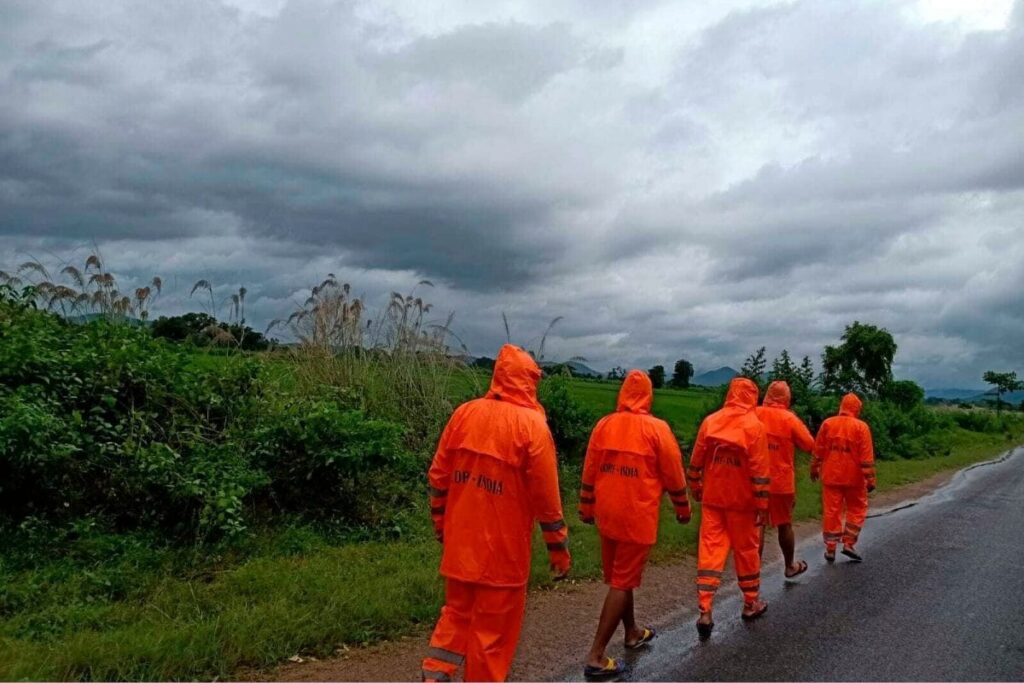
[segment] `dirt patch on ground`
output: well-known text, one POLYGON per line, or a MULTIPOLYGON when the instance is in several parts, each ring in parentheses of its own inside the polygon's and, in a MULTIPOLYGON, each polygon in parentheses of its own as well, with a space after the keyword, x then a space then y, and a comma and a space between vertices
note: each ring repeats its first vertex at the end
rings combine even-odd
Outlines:
MULTIPOLYGON (((521 641, 510 676, 512 680, 555 680, 581 661, 589 648, 606 590, 604 585, 594 580, 561 584, 550 590, 531 591, 521 641)), ((312 681, 419 681, 420 662, 427 645, 429 628, 398 640, 346 651, 330 659, 286 663, 269 672, 253 672, 249 680, 312 681)), ((695 562, 693 556, 684 556, 678 562, 651 566, 645 572, 643 586, 635 594, 638 621, 655 628, 665 627, 696 615, 695 562)), ((871 511, 879 511, 925 495, 948 481, 954 475, 952 471, 938 474, 924 480, 875 495, 871 499, 871 511)), ((807 520, 794 526, 799 540, 820 533, 820 522, 807 520)), ((780 559, 778 549, 769 536, 764 561, 770 563, 780 559)), ((616 636, 609 653, 615 657, 621 649, 621 637, 616 636)), ((723 591, 737 590, 727 581, 723 591)))

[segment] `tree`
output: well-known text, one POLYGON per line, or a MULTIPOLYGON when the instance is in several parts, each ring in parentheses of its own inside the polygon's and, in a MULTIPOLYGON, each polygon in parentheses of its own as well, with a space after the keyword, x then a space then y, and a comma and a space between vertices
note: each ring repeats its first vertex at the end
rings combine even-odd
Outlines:
POLYGON ((478 357, 473 360, 471 367, 482 369, 488 371, 493 371, 495 364, 495 359, 488 357, 478 357))
POLYGON ((671 386, 678 388, 688 388, 690 384, 690 380, 694 374, 694 369, 692 364, 688 361, 684 359, 680 359, 675 363, 673 375, 670 382, 671 386))
POLYGON ((69 263, 59 271, 62 278, 52 277, 47 268, 38 260, 28 261, 20 265, 16 275, 0 274, 0 280, 12 286, 21 286, 24 282, 22 275, 33 285, 33 292, 39 304, 45 304, 45 309, 57 311, 66 318, 100 316, 110 320, 121 321, 134 318, 144 321, 149 318, 149 307, 162 291, 162 281, 160 277, 153 277, 149 284, 135 289, 133 296, 121 292, 116 275, 105 269, 98 251, 93 251, 86 259, 82 268, 69 263))
POLYGON ((663 365, 654 365, 648 372, 650 378, 654 389, 662 388, 664 386, 666 373, 663 365))
POLYGON ((900 407, 901 409, 908 410, 924 402, 925 392, 919 385, 912 381, 908 380, 898 380, 890 382, 886 385, 882 393, 882 398, 900 407))
POLYGON ((193 312, 178 316, 162 316, 152 323, 151 332, 154 337, 180 342, 189 342, 197 346, 207 346, 211 345, 232 347, 247 351, 260 351, 268 349, 271 342, 261 333, 241 323, 230 323, 219 322, 209 314, 193 312))
POLYGON ((620 380, 625 378, 625 370, 620 366, 616 366, 609 371, 606 376, 608 380, 620 380))
POLYGON ((1017 379, 1016 371, 1006 372, 986 371, 982 377, 985 382, 993 385, 996 392, 997 400, 996 399, 997 414, 1001 412, 1002 394, 1020 390, 1024 387, 1024 383, 1017 379))
POLYGON ((822 383, 826 392, 837 393, 856 391, 877 397, 892 379, 891 368, 897 345, 891 334, 883 328, 856 321, 846 327, 839 346, 826 346, 822 356, 823 368, 822 383))
POLYGON ((174 316, 162 316, 152 323, 151 332, 154 337, 167 339, 180 342, 184 342, 190 338, 197 338, 208 328, 217 324, 216 319, 205 313, 190 312, 182 315, 174 316))
POLYGON ((758 349, 746 359, 738 374, 740 376, 749 378, 755 381, 758 385, 762 384, 765 378, 765 372, 767 365, 765 354, 767 349, 763 346, 758 349))
POLYGON ((783 349, 779 356, 773 361, 772 368, 768 376, 769 381, 775 381, 779 380, 784 381, 792 387, 797 382, 797 368, 793 363, 787 349, 783 349))
POLYGON ((804 356, 800 366, 797 370, 797 378, 803 385, 805 389, 810 389, 814 381, 815 374, 812 362, 809 356, 804 356))

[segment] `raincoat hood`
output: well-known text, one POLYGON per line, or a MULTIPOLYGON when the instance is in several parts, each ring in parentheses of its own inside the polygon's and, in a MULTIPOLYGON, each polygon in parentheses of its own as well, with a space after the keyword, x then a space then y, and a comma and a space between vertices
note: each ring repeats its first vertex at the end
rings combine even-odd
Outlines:
POLYGON ((634 369, 630 371, 623 382, 618 396, 617 411, 646 414, 650 412, 653 400, 653 387, 649 376, 643 371, 634 369))
POLYGON ((746 411, 750 411, 757 407, 758 393, 759 393, 757 385, 750 379, 743 377, 736 377, 730 383, 725 402, 725 406, 731 408, 736 408, 746 411))
POLYGON ((486 398, 508 402, 545 413, 537 398, 537 389, 542 373, 534 359, 524 350, 511 344, 506 344, 501 348, 497 357, 490 387, 486 398))
POLYGON ((784 381, 774 381, 769 386, 764 397, 763 406, 770 407, 789 408, 791 403, 791 392, 788 384, 784 381))
POLYGON ((863 403, 854 393, 848 393, 841 399, 839 415, 858 417, 861 411, 863 403))

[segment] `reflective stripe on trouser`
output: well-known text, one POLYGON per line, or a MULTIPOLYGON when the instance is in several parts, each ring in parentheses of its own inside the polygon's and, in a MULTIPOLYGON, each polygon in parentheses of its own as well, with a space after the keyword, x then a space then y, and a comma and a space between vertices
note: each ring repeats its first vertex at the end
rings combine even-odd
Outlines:
POLYGON ((702 612, 711 610, 715 593, 720 585, 722 575, 730 550, 732 550, 738 580, 746 602, 756 600, 759 594, 760 554, 760 529, 755 525, 756 513, 735 511, 703 505, 698 550, 698 562, 697 583, 699 606, 702 612))
POLYGON ((868 511, 868 500, 866 486, 829 486, 822 486, 823 522, 823 537, 827 547, 834 548, 840 540, 845 544, 854 545, 857 541, 868 511), (843 519, 845 507, 845 525, 843 519))
POLYGON ((422 675, 425 680, 454 680, 458 665, 464 661, 466 681, 505 681, 518 643, 525 608, 526 588, 500 588, 446 579, 446 602, 430 640, 430 646, 422 665, 422 675))

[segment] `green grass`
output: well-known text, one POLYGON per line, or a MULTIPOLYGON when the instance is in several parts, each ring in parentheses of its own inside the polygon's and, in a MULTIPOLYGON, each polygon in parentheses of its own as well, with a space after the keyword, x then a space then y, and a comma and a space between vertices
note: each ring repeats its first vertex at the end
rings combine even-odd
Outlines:
MULTIPOLYGON (((701 388, 679 389, 656 389, 652 413, 668 422, 676 433, 687 443, 691 443, 695 435, 699 420, 709 406, 719 398, 714 390, 701 388)), ((571 384, 571 394, 582 403, 601 414, 609 413, 615 409, 620 383, 613 381, 583 381, 577 380, 571 384)))
MULTIPOLYGON (((442 599, 442 584, 436 572, 441 548, 431 537, 425 510, 412 510, 400 540, 356 543, 299 526, 264 531, 243 547, 226 550, 171 547, 142 536, 106 535, 86 530, 35 556, 20 539, 0 540, 0 679, 169 679, 227 677, 245 667, 266 667, 299 652, 326 656, 341 644, 358 644, 396 637, 433 623, 442 599)), ((954 430, 949 436, 952 455, 926 459, 879 462, 879 488, 883 490, 986 459, 1024 439, 1024 429, 1018 421, 1011 437, 954 430)), ((579 523, 575 516, 579 470, 567 467, 561 475, 576 578, 593 579, 601 575, 597 530, 579 523)), ((691 432, 711 393, 698 390, 657 392, 654 410, 684 433, 691 432)), ((699 516, 687 526, 677 525, 667 502, 663 508, 659 542, 651 558, 660 563, 679 561, 695 547, 699 516)), ((808 480, 806 456, 798 464, 797 520, 818 516, 819 488, 808 480)), ((576 381, 572 392, 602 413, 611 409, 615 402, 616 385, 576 381)), ((546 555, 538 533, 535 540, 531 586, 549 589, 546 555)), ((691 588, 679 586, 681 600, 691 588)))

